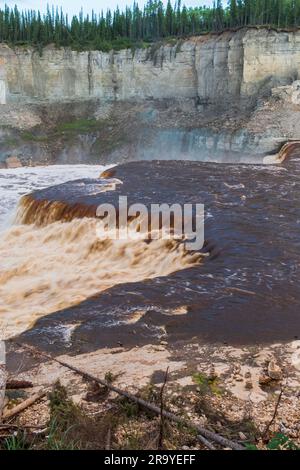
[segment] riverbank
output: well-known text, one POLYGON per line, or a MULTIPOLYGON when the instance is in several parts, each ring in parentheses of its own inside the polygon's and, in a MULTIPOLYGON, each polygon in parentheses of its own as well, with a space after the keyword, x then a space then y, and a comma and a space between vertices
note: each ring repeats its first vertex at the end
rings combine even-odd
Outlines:
MULTIPOLYGON (((202 345, 192 340, 187 343, 149 345, 128 349, 122 347, 98 350, 90 354, 71 356, 59 356, 55 358, 102 379, 109 380, 117 387, 135 394, 155 404, 160 404, 160 392, 168 368, 168 377, 164 392, 165 408, 184 418, 246 446, 255 446, 259 449, 268 448, 287 448, 300 445, 299 413, 300 343, 298 339, 291 343, 237 348, 224 345, 202 345)), ((27 349, 9 342, 7 359, 10 379, 25 380, 33 383, 33 388, 23 391, 7 393, 11 398, 8 408, 43 389, 53 393, 58 380, 63 387, 66 395, 73 405, 61 408, 60 421, 67 420, 69 426, 75 426, 76 432, 64 433, 60 422, 56 423, 58 430, 56 436, 59 448, 82 447, 121 449, 157 449, 160 426, 159 418, 112 393, 55 362, 30 353, 27 349), (92 429, 102 429, 97 438, 85 429, 92 424, 92 429), (21 365, 17 358, 23 356, 21 365)), ((53 419, 53 404, 50 396, 33 405, 18 416, 13 422, 23 429, 27 425, 27 441, 34 448, 51 446, 51 442, 42 436, 32 436, 33 429, 45 429, 53 419)), ((194 433, 169 422, 164 429, 163 448, 191 450, 207 448, 197 440, 194 433)))
MULTIPOLYGON (((31 197, 51 203, 60 200, 72 206, 78 197, 81 204, 93 207, 103 200, 116 204, 120 194, 128 196, 130 202, 204 202, 206 209, 206 233, 210 255, 201 264, 158 276, 157 257, 154 252, 153 277, 136 281, 123 277, 117 285, 109 287, 100 294, 77 300, 69 308, 55 309, 43 315, 40 310, 41 298, 49 289, 25 290, 24 299, 14 307, 18 343, 27 343, 49 353, 54 357, 101 378, 107 378, 120 388, 139 394, 159 405, 159 394, 168 368, 165 407, 235 441, 260 448, 299 446, 299 308, 297 268, 298 264, 298 188, 299 170, 297 157, 280 166, 219 165, 210 163, 180 162, 144 162, 121 165, 106 174, 103 184, 109 184, 111 178, 121 181, 112 191, 104 192, 99 187, 101 180, 87 178, 32 192, 31 197), (22 325, 22 312, 26 303, 34 306, 34 313, 40 318, 30 327, 22 325)), ((128 404, 116 402, 116 396, 99 390, 78 375, 53 361, 30 355, 23 346, 7 340, 7 369, 12 380, 28 380, 34 386, 29 389, 8 392, 7 410, 39 391, 52 392, 58 379, 64 388, 62 402, 67 414, 59 415, 69 425, 52 431, 54 413, 51 399, 44 398, 18 416, 13 423, 22 434, 14 436, 15 429, 5 428, 2 446, 19 445, 46 448, 50 446, 91 448, 109 446, 113 448, 157 448, 160 421, 128 404), (103 423, 105 431, 97 443, 88 435, 66 433, 70 425, 79 428, 103 429, 103 423), (107 433, 107 420, 111 420, 112 414, 117 417, 116 426, 107 433), (68 398, 76 405, 65 407, 68 398)), ((21 226, 21 230, 28 231, 28 240, 22 244, 18 235, 8 251, 8 243, 2 245, 8 259, 16 249, 31 263, 29 268, 14 271, 13 276, 25 276, 30 286, 38 262, 44 270, 38 281, 62 272, 62 256, 54 256, 64 237, 46 219, 49 215, 48 211, 39 213, 44 227, 21 226), (47 241, 53 241, 56 249, 46 250, 56 261, 51 265, 31 247, 32 234, 41 235, 43 229, 54 231, 47 241)), ((186 433, 171 425, 164 435, 164 449, 203 448, 190 430, 186 433)), ((60 227, 66 226, 69 236, 74 240, 70 222, 62 223, 56 220, 60 227)), ((69 292, 60 282, 56 292, 63 296, 69 292)), ((151 266, 141 254, 140 260, 151 272, 151 266)), ((85 218, 76 221, 84 229, 85 218)), ((110 267, 110 257, 104 259, 110 267)), ((118 262, 124 259, 117 253, 118 262)), ((19 299, 14 295, 11 299, 15 302, 19 299)))

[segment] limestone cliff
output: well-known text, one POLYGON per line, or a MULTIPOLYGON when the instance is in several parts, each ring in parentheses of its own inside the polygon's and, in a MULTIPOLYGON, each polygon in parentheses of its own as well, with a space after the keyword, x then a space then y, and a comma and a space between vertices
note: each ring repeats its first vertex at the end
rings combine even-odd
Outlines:
POLYGON ((128 50, 106 53, 96 51, 86 52, 78 52, 50 47, 45 48, 41 55, 36 50, 20 48, 12 49, 4 45, 0 46, 0 70, 2 102, 35 102, 39 100, 72 100, 96 98, 112 100, 179 98, 197 98, 201 101, 215 103, 223 100, 252 97, 262 89, 279 82, 288 82, 300 73, 300 32, 287 33, 264 30, 245 29, 234 33, 224 33, 220 35, 209 35, 179 42, 175 44, 155 45, 146 49, 128 50), (4 83, 6 97, 4 97, 4 83))
MULTIPOLYGON (((255 112, 274 87, 289 85, 300 76, 300 32, 279 32, 263 29, 243 29, 239 31, 196 37, 170 44, 156 44, 146 49, 114 51, 107 53, 96 51, 77 52, 66 49, 45 48, 42 53, 32 49, 18 48, 12 49, 5 45, 0 45, 0 124, 13 128, 26 128, 51 127, 45 116, 49 106, 60 106, 62 102, 75 103, 89 102, 94 109, 89 117, 85 112, 84 117, 100 120, 109 133, 117 121, 112 119, 111 107, 107 113, 107 106, 114 107, 123 113, 122 102, 125 107, 124 116, 136 122, 135 129, 136 142, 130 149, 143 158, 151 158, 161 151, 165 152, 166 142, 176 149, 176 158, 188 158, 189 154, 195 159, 203 147, 209 152, 216 150, 231 152, 244 152, 246 148, 254 154, 275 151, 290 133, 294 138, 299 130, 297 126, 281 128, 272 124, 268 127, 254 131, 251 112, 255 112), (140 104, 143 108, 136 114, 128 113, 128 103, 140 104), (169 134, 176 128, 175 141, 169 134), (149 153, 144 145, 146 141, 150 142, 149 153), (187 152, 177 151, 183 145, 187 152), (184 145, 191 137, 191 145, 184 145), (142 141, 142 146, 138 148, 137 143, 142 141), (257 148, 262 141, 263 147, 257 148), (234 125, 228 125, 233 119, 234 125), (137 133, 138 125, 142 126, 137 133)), ((49 155, 49 141, 47 148, 35 139, 28 151, 28 134, 27 142, 20 155, 27 152, 49 155)), ((89 134, 92 144, 83 139, 86 150, 82 154, 85 159, 98 136, 89 134)), ((2 143, 17 139, 6 128, 2 131, 2 143)), ((69 149, 52 150, 52 154, 60 155, 59 160, 68 159, 69 149)), ((0 154, 10 157, 10 146, 2 147, 0 135, 0 154)), ((48 114, 58 121, 63 119, 60 112, 48 114)), ((80 111, 78 107, 74 119, 80 117, 80 111)), ((114 143, 119 138, 113 130, 114 143)), ((101 144, 96 150, 101 156, 101 144)))

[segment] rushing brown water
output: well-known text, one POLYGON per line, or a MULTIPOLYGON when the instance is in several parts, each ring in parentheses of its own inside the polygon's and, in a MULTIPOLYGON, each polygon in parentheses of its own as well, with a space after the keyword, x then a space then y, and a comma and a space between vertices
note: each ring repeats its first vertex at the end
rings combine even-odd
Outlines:
MULTIPOLYGON (((11 288, 5 291, 12 294, 0 307, 22 323, 22 314, 26 326, 35 318, 42 316, 30 330, 22 334, 23 339, 55 351, 73 348, 83 351, 106 345, 135 344, 166 334, 169 341, 196 337, 203 340, 237 343, 250 343, 293 339, 300 334, 300 290, 299 286, 300 236, 300 177, 299 162, 295 157, 281 166, 226 165, 186 162, 149 162, 131 163, 117 167, 112 176, 123 182, 107 193, 94 190, 99 180, 84 179, 34 192, 23 209, 24 219, 33 223, 38 213, 38 224, 43 225, 43 207, 64 206, 64 216, 71 222, 50 224, 43 227, 24 226, 12 228, 3 244, 1 253, 17 261, 3 275, 12 277, 6 282, 25 281, 20 298, 13 298, 11 288), (107 202, 117 205, 118 195, 128 195, 128 203, 204 203, 206 213, 205 236, 211 256, 199 264, 199 257, 187 256, 181 245, 158 242, 120 245, 117 249, 109 242, 100 248, 93 238, 95 220, 77 219, 88 212, 93 217, 98 203, 107 202), (73 332, 67 346, 63 340, 66 330, 73 332), (133 328, 130 319, 137 314, 138 319, 133 328), (174 315, 176 311, 187 312, 184 316, 174 315), (39 305, 39 312, 30 305, 39 305), (36 286, 36 294, 29 288, 36 286)), ((45 212, 45 222, 49 221, 49 213, 45 212)))
MULTIPOLYGON (((96 207, 78 203, 71 207, 61 202, 44 200, 41 204, 30 196, 24 196, 17 215, 22 221, 21 225, 14 226, 3 233, 0 239, 0 327, 3 338, 18 334, 32 326, 36 320, 45 315, 79 304, 87 298, 124 281, 133 282, 160 276, 165 276, 175 271, 194 265, 200 261, 200 254, 186 252, 183 245, 173 240, 154 240, 150 245, 141 240, 111 240, 104 234, 99 238, 102 223, 91 217, 96 207)), ((117 180, 111 179, 107 181, 97 181, 89 187, 88 194, 93 195, 115 190, 117 184, 122 184, 117 180)))
POLYGON ((120 283, 140 281, 160 276, 165 276, 175 271, 191 266, 199 261, 199 255, 185 252, 184 247, 173 240, 154 240, 150 245, 142 241, 113 240, 97 237, 97 220, 91 218, 75 219, 69 223, 58 222, 39 228, 29 225, 23 225, 12 228, 5 233, 0 242, 0 256, 1 260, 0 277, 0 315, 3 333, 7 337, 22 332, 42 316, 77 304, 93 295, 120 283))

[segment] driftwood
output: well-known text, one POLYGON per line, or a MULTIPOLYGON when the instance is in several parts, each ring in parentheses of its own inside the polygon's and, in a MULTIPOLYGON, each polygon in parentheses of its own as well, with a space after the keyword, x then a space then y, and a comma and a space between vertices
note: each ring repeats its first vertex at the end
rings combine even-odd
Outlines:
POLYGON ((46 395, 46 391, 42 391, 38 393, 27 399, 18 405, 11 409, 3 413, 3 420, 6 420, 11 418, 15 416, 36 402, 46 395))
MULTIPOLYGON (((53 357, 49 354, 29 345, 14 341, 15 344, 32 352, 33 354, 44 357, 61 365, 69 369, 87 379, 98 383, 116 393, 124 397, 142 407, 160 416, 161 412, 161 408, 138 397, 126 391, 121 389, 106 381, 84 371, 70 364, 53 357)), ((229 448, 233 450, 245 450, 245 447, 238 443, 224 437, 197 424, 176 415, 164 409, 162 413, 164 417, 174 422, 196 430, 198 434, 205 438, 207 440, 213 441, 221 446, 229 448)))
POLYGON ((5 395, 6 385, 7 375, 5 363, 5 342, 1 340, 0 341, 0 423, 2 420, 2 414, 4 405, 5 395))
POLYGON ((203 443, 208 449, 212 450, 216 450, 214 446, 212 445, 210 441, 209 441, 204 437, 201 435, 199 435, 197 436, 199 441, 203 443))
POLYGON ((6 389, 9 390, 15 390, 20 389, 31 388, 33 387, 33 383, 29 381, 23 380, 8 379, 6 385, 6 389))

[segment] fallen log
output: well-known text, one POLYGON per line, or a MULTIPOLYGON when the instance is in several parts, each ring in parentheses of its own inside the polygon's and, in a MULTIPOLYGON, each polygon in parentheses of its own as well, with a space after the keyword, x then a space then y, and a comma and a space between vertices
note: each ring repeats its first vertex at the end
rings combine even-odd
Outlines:
POLYGON ((5 394, 6 387, 7 375, 5 362, 5 342, 1 340, 0 341, 0 423, 2 420, 2 414, 4 406, 5 394))
POLYGON ((160 416, 161 412, 165 418, 194 430, 198 431, 196 432, 207 440, 215 442, 221 446, 229 448, 233 450, 245 450, 245 447, 237 443, 203 427, 184 418, 178 416, 173 413, 166 410, 161 410, 161 407, 157 406, 142 399, 130 393, 115 386, 111 383, 99 378, 80 369, 70 364, 53 357, 51 355, 32 346, 11 340, 20 347, 24 348, 32 352, 33 354, 44 357, 61 365, 69 369, 87 379, 98 383, 112 391, 143 407, 160 416))
POLYGON ((33 387, 33 383, 29 381, 24 380, 8 379, 6 385, 6 389, 9 390, 15 390, 20 389, 31 388, 33 387))
POLYGON ((15 416, 42 398, 46 395, 46 391, 41 391, 32 396, 13 408, 4 412, 2 417, 4 421, 9 419, 15 416))
POLYGON ((214 446, 204 437, 201 435, 196 436, 198 437, 199 441, 203 443, 203 445, 204 445, 210 450, 216 450, 214 446))

